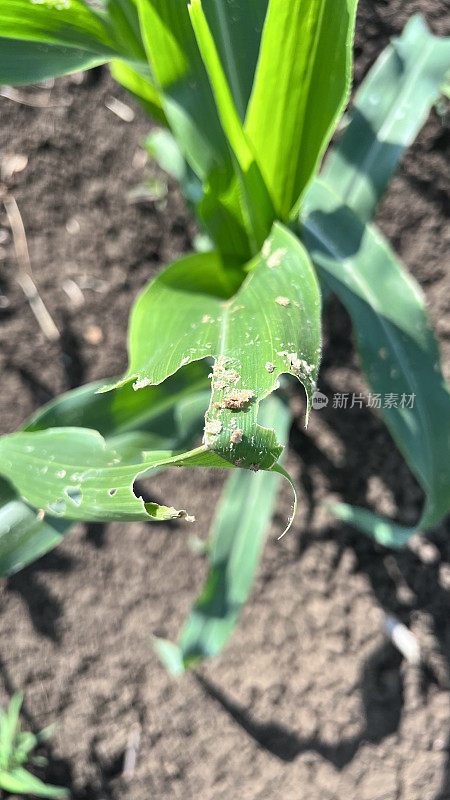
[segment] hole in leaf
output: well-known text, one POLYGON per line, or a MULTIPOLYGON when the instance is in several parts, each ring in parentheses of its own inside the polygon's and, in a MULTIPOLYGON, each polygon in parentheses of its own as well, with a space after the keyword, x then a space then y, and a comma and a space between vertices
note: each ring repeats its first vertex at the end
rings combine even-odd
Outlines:
POLYGON ((68 486, 64 488, 64 492, 69 499, 77 506, 81 504, 82 499, 82 495, 81 490, 79 486, 68 486))
POLYGON ((113 497, 116 493, 117 492, 117 488, 111 488, 107 490, 109 491, 108 492, 109 496, 113 497))
POLYGON ((59 499, 54 502, 50 503, 48 503, 47 507, 49 510, 55 514, 64 514, 66 510, 66 504, 64 500, 63 499, 59 499))

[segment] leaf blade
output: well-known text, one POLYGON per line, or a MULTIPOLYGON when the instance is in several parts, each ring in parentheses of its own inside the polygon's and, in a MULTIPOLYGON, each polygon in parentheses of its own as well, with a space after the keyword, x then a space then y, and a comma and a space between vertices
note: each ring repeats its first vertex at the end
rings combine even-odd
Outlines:
POLYGON ((344 107, 349 92, 351 67, 351 48, 357 0, 271 0, 266 19, 252 93, 247 111, 245 127, 280 219, 285 222, 297 207, 301 196, 316 169, 332 133, 335 124, 344 107))
MULTIPOLYGON (((114 447, 130 459, 144 449, 174 449, 191 445, 200 434, 209 397, 207 373, 198 363, 183 369, 160 387, 150 387, 136 394, 130 387, 104 395, 96 394, 99 384, 92 384, 70 392, 45 406, 32 416, 25 427, 26 432, 42 431, 50 427, 63 427, 70 423, 82 426, 88 424, 98 429, 114 447)), ((0 478, 0 575, 13 574, 58 545, 74 522, 48 514, 42 519, 37 510, 24 501, 8 483, 0 478)))
POLYGON ((226 161, 229 155, 224 137, 218 121, 209 84, 198 50, 189 18, 186 1, 180 0, 168 4, 161 0, 138 0, 138 6, 142 37, 157 87, 162 94, 164 112, 191 166, 203 181, 216 163, 226 161))
POLYGON ((37 511, 24 502, 8 482, 0 478, 0 575, 4 576, 13 574, 58 545, 73 523, 66 520, 62 520, 52 517, 41 519, 37 516, 37 511))
POLYGON ((10 771, 0 770, 0 786, 10 793, 31 794, 38 797, 47 798, 69 798, 69 793, 67 789, 60 787, 45 784, 39 779, 21 767, 16 767, 10 771))
POLYGON ((339 197, 322 181, 317 180, 308 195, 302 219, 303 237, 318 271, 325 282, 338 296, 351 316, 363 370, 372 389, 379 394, 395 394, 399 403, 402 394, 415 396, 413 408, 397 407, 381 408, 381 414, 394 440, 426 493, 426 502, 419 526, 429 528, 438 523, 448 511, 450 492, 450 472, 446 455, 450 440, 450 394, 440 371, 438 347, 428 320, 422 293, 412 277, 406 273, 379 232, 372 226, 364 225, 350 209, 341 205, 339 197))
POLYGON ((34 433, 22 432, 3 437, 0 441, 0 453, 2 457, 2 472, 28 502, 52 515, 80 521, 149 521, 160 521, 187 517, 186 512, 144 500, 135 494, 133 487, 134 481, 145 476, 155 467, 180 466, 229 467, 233 466, 203 446, 187 452, 159 451, 142 451, 136 460, 136 453, 123 452, 107 443, 97 431, 89 428, 48 428, 34 433))
POLYGON ((108 18, 106 14, 95 11, 80 0, 70 0, 69 4, 54 2, 34 4, 26 0, 0 0, 0 35, 6 38, 27 40, 80 49, 92 53, 96 56, 106 56, 115 54, 117 45, 112 32, 108 25, 108 18))
POLYGON ((343 503, 333 505, 330 509, 337 518, 346 523, 353 526, 362 531, 379 544, 385 547, 395 549, 401 549, 406 545, 408 541, 417 531, 417 527, 408 527, 399 525, 380 517, 366 509, 356 507, 343 503))
POLYGON ((106 61, 106 56, 98 56, 83 50, 61 46, 45 44, 38 42, 5 38, 0 36, 0 83, 9 86, 19 86, 61 76, 100 65, 106 61))
POLYGON ((348 126, 328 157, 321 176, 333 190, 363 221, 370 222, 405 148, 413 142, 438 96, 446 74, 450 69, 450 38, 443 39, 430 33, 420 15, 414 15, 408 22, 399 38, 386 48, 368 74, 356 95, 348 126))
POLYGON ((203 7, 220 56, 240 119, 243 121, 251 92, 258 55, 261 35, 268 4, 268 0, 238 0, 231 8, 227 0, 203 0, 203 7))
POLYGON ((145 78, 124 61, 114 59, 110 65, 111 73, 114 79, 123 86, 137 98, 148 114, 164 125, 168 125, 162 105, 160 94, 151 81, 145 78))
POLYGON ((242 196, 247 223, 254 252, 259 250, 268 234, 275 218, 272 202, 235 106, 233 97, 202 7, 202 0, 191 0, 188 8, 201 56, 206 68, 223 130, 235 157, 239 182, 242 188, 242 196))
POLYGON ((282 226, 276 224, 260 255, 248 267, 248 277, 235 293, 227 283, 230 273, 222 269, 220 259, 213 253, 189 256, 175 263, 154 279, 135 304, 130 321, 129 352, 130 369, 122 382, 134 381, 134 388, 160 383, 184 363, 208 357, 215 359, 210 407, 206 416, 205 443, 216 450, 222 457, 243 466, 269 468, 277 458, 278 449, 272 434, 258 427, 256 423, 259 402, 277 387, 277 377, 285 372, 295 375, 305 387, 309 405, 316 379, 320 353, 320 303, 318 285, 307 255, 295 236, 282 226), (192 321, 188 329, 185 324, 185 317, 192 321))
MULTIPOLYGON (((174 0, 169 4, 164 0, 138 0, 142 36, 158 89, 161 93, 164 113, 189 165, 204 184, 204 197, 197 209, 199 218, 223 255, 231 261, 243 263, 256 251, 253 243, 249 241, 248 213, 243 206, 241 191, 228 144, 218 117, 210 83, 200 55, 188 12, 186 0, 174 0)), ((232 87, 236 84, 231 74, 239 62, 246 66, 239 82, 239 96, 246 100, 255 65, 263 13, 267 0, 236 0, 233 5, 233 14, 225 0, 205 0, 205 11, 232 87), (245 33, 246 47, 241 46, 245 33), (224 17, 228 23, 222 26, 224 17)))

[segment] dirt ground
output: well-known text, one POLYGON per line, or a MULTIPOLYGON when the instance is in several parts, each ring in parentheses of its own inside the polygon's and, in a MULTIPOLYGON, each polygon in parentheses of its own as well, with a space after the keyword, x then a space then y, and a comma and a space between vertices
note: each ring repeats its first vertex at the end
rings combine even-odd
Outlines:
MULTIPOLYGON (((151 634, 175 638, 204 577, 205 563, 189 546, 186 524, 78 525, 57 550, 3 583, 0 592, 0 695, 2 702, 17 688, 25 691, 25 721, 33 730, 57 720, 44 779, 70 787, 74 800, 232 800, 442 800, 450 798, 449 738, 450 588, 450 541, 448 524, 432 532, 437 557, 429 564, 410 550, 391 554, 328 517, 319 502, 332 497, 373 508, 410 525, 418 516, 423 496, 378 418, 367 409, 335 410, 329 407, 315 414, 305 435, 299 399, 287 463, 300 489, 301 507, 292 533, 276 542, 291 496, 283 489, 255 588, 241 624, 223 655, 178 681, 169 678, 152 651, 151 634), (411 627, 428 657, 426 670, 406 665, 383 636, 380 609, 394 614, 411 627), (136 768, 132 779, 122 776, 127 741, 139 734, 136 768)), ((174 186, 163 205, 128 203, 127 193, 142 180, 141 143, 150 126, 146 117, 103 70, 95 70, 80 85, 71 78, 57 81, 47 108, 34 108, 0 97, 0 152, 26 154, 29 166, 17 176, 14 194, 23 215, 37 286, 61 332, 61 341, 52 345, 43 337, 15 279, 16 265, 5 216, 0 216, 1 433, 13 431, 33 410, 65 389, 124 371, 127 315, 134 296, 163 264, 189 250, 195 229, 174 186), (112 96, 127 102, 137 112, 133 124, 124 123, 105 106, 112 96), (78 305, 71 280, 82 289, 82 302, 78 305)), ((450 238, 445 209, 450 134, 435 111, 404 160, 379 213, 379 223, 422 286, 449 366, 448 276, 444 273, 450 238)), ((399 33, 410 13, 421 10, 435 33, 450 35, 450 13, 446 0, 362 0, 358 18, 355 78, 358 83, 392 34, 399 33)), ((187 508, 198 517, 196 532, 206 538, 223 475, 199 470, 157 475, 151 489, 156 500, 187 508)), ((322 391, 366 391, 352 346, 348 317, 335 301, 325 317, 325 350, 320 383, 322 391)))

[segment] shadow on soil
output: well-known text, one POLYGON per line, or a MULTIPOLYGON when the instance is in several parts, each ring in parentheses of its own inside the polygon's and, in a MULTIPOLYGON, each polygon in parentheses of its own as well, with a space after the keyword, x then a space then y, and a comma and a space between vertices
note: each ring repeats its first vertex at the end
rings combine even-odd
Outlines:
MULTIPOLYGON (((365 716, 365 727, 358 736, 343 740, 335 746, 324 743, 318 737, 302 738, 295 730, 291 730, 273 720, 263 724, 253 718, 251 710, 236 703, 218 687, 199 674, 195 676, 205 693, 223 709, 261 747, 284 762, 290 762, 306 751, 314 751, 341 771, 353 758, 364 743, 378 744, 399 729, 403 710, 404 696, 400 654, 387 642, 375 651, 362 667, 360 689, 365 716)), ((341 539, 342 548, 351 541, 357 556, 357 569, 366 572, 371 582, 373 591, 383 609, 409 625, 411 612, 425 609, 432 618, 435 637, 439 645, 439 653, 421 669, 420 686, 425 702, 427 693, 433 683, 447 690, 450 684, 450 643, 447 630, 448 624, 449 592, 439 588, 438 565, 419 565, 413 554, 403 551, 387 558, 394 558, 398 568, 417 597, 416 603, 406 611, 395 600, 395 585, 391 592, 387 591, 391 578, 383 563, 386 554, 357 534, 343 532, 341 539)), ((450 800, 450 757, 447 762, 440 790, 432 800, 450 800)), ((450 751, 450 738, 446 750, 450 751)))
POLYGON ((263 724, 256 722, 247 709, 234 703, 220 690, 202 676, 196 674, 196 679, 208 696, 215 700, 260 746, 282 761, 290 762, 306 751, 314 751, 331 763, 338 769, 344 768, 353 758, 362 744, 367 742, 376 744, 397 730, 400 721, 403 693, 399 670, 401 659, 391 645, 387 644, 375 652, 364 666, 361 681, 361 688, 366 719, 366 726, 359 736, 340 742, 336 747, 325 744, 316 737, 304 738, 273 721, 263 724), (387 673, 388 680, 383 680, 387 673))
POLYGON ((53 551, 23 570, 7 579, 7 591, 19 595, 26 605, 33 626, 38 634, 45 637, 59 645, 60 635, 58 628, 58 622, 63 613, 63 608, 59 600, 51 594, 48 588, 40 579, 40 574, 44 572, 57 573, 68 573, 74 566, 73 560, 67 556, 57 551, 53 551))
MULTIPOLYGON (((375 651, 363 665, 360 684, 365 717, 365 727, 358 736, 342 740, 337 746, 331 746, 321 741, 318 737, 302 738, 295 730, 291 730, 273 720, 268 723, 260 723, 253 718, 250 710, 236 703, 219 688, 198 673, 195 677, 205 693, 223 709, 261 747, 274 756, 285 762, 291 762, 304 752, 314 751, 340 770, 350 763, 362 745, 367 743, 378 744, 385 738, 398 730, 401 719, 403 706, 403 683, 400 669, 401 657, 389 642, 375 651)), ((442 676, 438 676, 432 667, 423 667, 421 678, 421 686, 424 696, 432 682, 442 684, 442 676)), ((439 614, 434 617, 435 633, 439 640, 448 678, 449 653, 448 648, 439 632, 442 628, 443 617, 439 614)), ((440 790, 433 800, 448 800, 450 796, 450 759, 448 759, 440 790)), ((441 594, 437 600, 442 603, 442 615, 448 606, 448 592, 446 598, 441 594)), ((424 580, 434 581, 428 570, 424 580)), ((394 612, 398 613, 398 608, 389 608, 394 612)), ((376 586, 372 583, 376 595, 376 586)))

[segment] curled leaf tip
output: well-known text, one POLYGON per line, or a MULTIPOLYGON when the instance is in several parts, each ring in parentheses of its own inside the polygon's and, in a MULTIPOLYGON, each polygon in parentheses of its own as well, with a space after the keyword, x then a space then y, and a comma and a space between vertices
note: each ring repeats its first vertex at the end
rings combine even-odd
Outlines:
POLYGON ((296 515, 298 502, 297 493, 294 481, 286 470, 278 463, 277 463, 272 466, 271 470, 276 472, 283 476, 290 484, 293 490, 294 496, 294 501, 292 514, 289 519, 287 526, 280 536, 276 538, 278 541, 285 536, 285 535, 290 529, 294 520, 296 515))

